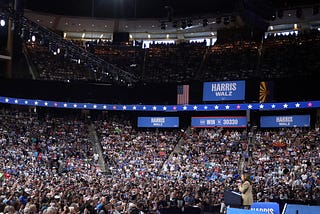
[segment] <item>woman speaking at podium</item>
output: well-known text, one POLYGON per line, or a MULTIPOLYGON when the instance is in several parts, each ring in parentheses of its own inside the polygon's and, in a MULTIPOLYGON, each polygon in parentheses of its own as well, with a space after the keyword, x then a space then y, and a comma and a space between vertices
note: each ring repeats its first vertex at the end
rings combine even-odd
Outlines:
POLYGON ((238 185, 239 190, 241 193, 242 201, 242 205, 244 209, 250 209, 251 205, 253 204, 253 200, 252 187, 250 179, 250 175, 246 174, 241 174, 241 178, 242 182, 238 185))

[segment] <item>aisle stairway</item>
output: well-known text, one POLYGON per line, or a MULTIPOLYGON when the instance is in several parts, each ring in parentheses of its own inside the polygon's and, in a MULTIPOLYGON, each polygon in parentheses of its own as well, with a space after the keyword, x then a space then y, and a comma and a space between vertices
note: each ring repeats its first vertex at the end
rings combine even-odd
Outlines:
POLYGON ((103 174, 110 175, 111 175, 111 172, 108 166, 110 165, 105 161, 103 153, 101 144, 98 138, 94 125, 91 123, 89 126, 88 130, 89 132, 89 137, 93 145, 93 147, 98 155, 99 155, 98 164, 103 174))
MULTIPOLYGON (((178 141, 173 150, 166 160, 163 162, 162 166, 159 170, 159 175, 163 173, 164 167, 169 162, 172 160, 174 154, 176 153, 180 153, 181 151, 181 146, 182 146, 184 142, 184 138, 182 136, 178 141)), ((189 128, 185 130, 185 134, 188 135, 190 134, 190 126, 189 128)))

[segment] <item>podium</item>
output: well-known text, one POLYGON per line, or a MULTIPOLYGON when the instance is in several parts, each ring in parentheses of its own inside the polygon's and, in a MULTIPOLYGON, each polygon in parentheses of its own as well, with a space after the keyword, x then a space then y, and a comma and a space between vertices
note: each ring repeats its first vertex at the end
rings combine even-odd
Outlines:
POLYGON ((242 200, 241 193, 239 193, 229 190, 225 190, 224 193, 224 202, 226 206, 235 207, 241 207, 242 205, 242 200))

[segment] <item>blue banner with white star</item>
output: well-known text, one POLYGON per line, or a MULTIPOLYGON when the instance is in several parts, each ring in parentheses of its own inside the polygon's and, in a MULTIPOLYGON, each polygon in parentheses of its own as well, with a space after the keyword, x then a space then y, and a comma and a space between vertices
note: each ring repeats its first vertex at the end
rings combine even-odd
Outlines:
POLYGON ((45 100, 26 99, 22 98, 4 97, 0 96, 0 103, 8 104, 19 105, 46 107, 60 108, 83 109, 99 110, 118 111, 143 111, 166 112, 173 112, 196 111, 238 111, 255 110, 265 111, 276 110, 274 111, 282 110, 297 109, 320 108, 320 100, 311 101, 285 102, 259 103, 240 103, 218 104, 199 104, 177 105, 148 105, 140 104, 136 105, 132 104, 122 104, 92 103, 70 102, 53 101, 45 100))
POLYGON ((277 116, 261 116, 260 119, 260 127, 265 128, 285 127, 310 127, 310 115, 281 115, 277 116))
POLYGON ((179 118, 177 117, 138 117, 138 125, 136 126, 140 127, 159 128, 175 128, 179 127, 179 118))
POLYGON ((234 117, 228 116, 223 117, 217 116, 215 117, 192 117, 191 120, 191 127, 197 128, 201 128, 220 127, 246 127, 247 125, 247 118, 244 116, 232 116, 234 117))

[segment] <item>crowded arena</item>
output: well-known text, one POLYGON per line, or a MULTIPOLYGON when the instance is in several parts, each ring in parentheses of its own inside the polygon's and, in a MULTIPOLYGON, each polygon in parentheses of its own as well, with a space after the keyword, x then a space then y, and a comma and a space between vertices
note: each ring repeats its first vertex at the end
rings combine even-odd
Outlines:
POLYGON ((320 18, 318 1, 298 1, 228 0, 221 4, 202 1, 207 8, 186 4, 184 8, 173 1, 154 1, 136 0, 130 3, 107 1, 91 0, 82 5, 71 1, 63 9, 54 5, 64 1, 48 1, 47 5, 40 5, 41 1, 5 0, 0 5, 0 186, 0 213, 55 214, 205 214, 260 213, 277 214, 318 213, 320 206, 320 100, 318 87, 320 64, 320 18), (159 12, 147 11, 158 6, 159 12), (125 14, 123 8, 128 8, 125 14))

